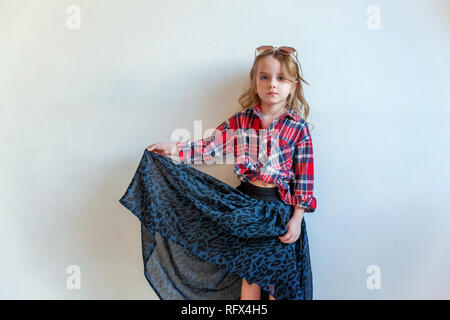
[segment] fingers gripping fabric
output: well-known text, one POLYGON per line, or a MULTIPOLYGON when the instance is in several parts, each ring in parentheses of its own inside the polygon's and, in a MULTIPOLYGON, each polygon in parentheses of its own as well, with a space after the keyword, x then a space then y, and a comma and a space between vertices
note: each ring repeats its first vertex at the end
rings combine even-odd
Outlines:
POLYGON ((306 229, 304 218, 302 221, 300 238, 293 244, 284 244, 277 238, 287 232, 286 225, 293 213, 294 207, 281 201, 268 201, 255 198, 187 164, 178 163, 167 157, 145 150, 137 169, 125 193, 119 201, 141 221, 142 250, 145 277, 159 298, 163 300, 240 300, 242 277, 249 283, 256 283, 278 300, 285 299, 293 300, 312 299, 312 278, 306 229))

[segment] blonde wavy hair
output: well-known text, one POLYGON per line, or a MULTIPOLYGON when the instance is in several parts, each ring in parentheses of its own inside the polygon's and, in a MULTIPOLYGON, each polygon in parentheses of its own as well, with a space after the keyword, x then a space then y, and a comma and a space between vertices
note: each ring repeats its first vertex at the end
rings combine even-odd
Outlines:
POLYGON ((264 52, 256 56, 249 74, 250 78, 250 85, 241 96, 237 99, 243 110, 256 104, 260 104, 261 100, 257 93, 256 80, 258 64, 260 60, 269 55, 271 55, 281 63, 281 70, 286 76, 287 80, 297 84, 294 93, 288 95, 285 106, 286 110, 294 110, 306 121, 309 114, 310 108, 304 96, 302 82, 308 85, 310 84, 301 77, 302 72, 300 64, 296 62, 294 58, 290 55, 284 54, 277 50, 264 52))

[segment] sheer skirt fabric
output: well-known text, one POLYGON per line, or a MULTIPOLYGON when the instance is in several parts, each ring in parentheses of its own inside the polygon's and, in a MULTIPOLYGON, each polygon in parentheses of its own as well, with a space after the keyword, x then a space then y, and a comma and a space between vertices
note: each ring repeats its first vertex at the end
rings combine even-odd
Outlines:
POLYGON ((281 201, 275 188, 265 188, 243 183, 235 188, 187 164, 178 163, 167 157, 145 150, 137 169, 125 193, 119 201, 141 221, 141 236, 145 278, 161 300, 239 300, 242 280, 260 285, 267 298, 269 292, 277 300, 287 299, 294 300, 312 299, 312 278, 308 240, 306 230, 305 219, 302 220, 300 237, 295 243, 289 244, 282 243, 278 237, 286 233, 286 225, 293 213, 294 207, 281 201))

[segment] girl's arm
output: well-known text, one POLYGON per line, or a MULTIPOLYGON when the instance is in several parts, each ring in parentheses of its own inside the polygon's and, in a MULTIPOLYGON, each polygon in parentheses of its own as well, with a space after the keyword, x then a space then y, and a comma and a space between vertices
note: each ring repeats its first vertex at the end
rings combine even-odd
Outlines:
POLYGON ((314 166, 313 161, 313 153, 312 142, 307 125, 305 124, 301 131, 299 141, 295 146, 293 163, 294 169, 294 175, 292 195, 292 204, 294 207, 294 214, 286 224, 287 232, 283 235, 279 237, 280 241, 287 243, 294 243, 299 238, 301 231, 301 225, 304 214, 304 212, 313 212, 316 207, 316 200, 313 195, 314 166))
POLYGON ((212 135, 206 138, 193 141, 189 140, 185 142, 180 141, 176 143, 176 152, 178 153, 179 161, 183 163, 192 163, 197 160, 201 160, 202 162, 210 160, 220 155, 223 155, 233 151, 234 123, 233 115, 216 127, 212 135))
POLYGON ((316 208, 316 200, 313 195, 314 173, 314 169, 313 148, 311 136, 306 123, 305 126, 302 130, 301 134, 301 138, 295 147, 293 163, 294 169, 294 179, 292 195, 292 205, 296 206, 294 214, 303 216, 303 212, 314 212, 316 208), (301 212, 302 207, 305 211, 301 212))
POLYGON ((305 208, 297 206, 295 206, 294 212, 292 218, 297 219, 300 221, 302 220, 304 215, 305 209, 305 208))

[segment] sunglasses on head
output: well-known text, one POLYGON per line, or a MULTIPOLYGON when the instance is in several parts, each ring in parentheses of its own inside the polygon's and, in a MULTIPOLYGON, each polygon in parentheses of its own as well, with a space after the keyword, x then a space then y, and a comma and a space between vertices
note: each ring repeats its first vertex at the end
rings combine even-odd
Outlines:
POLYGON ((278 51, 283 54, 288 55, 292 55, 296 60, 299 66, 300 66, 300 64, 298 58, 298 53, 296 49, 292 47, 285 46, 277 47, 269 45, 263 45, 265 46, 260 46, 255 49, 255 58, 260 54, 268 52, 277 51, 278 51))

